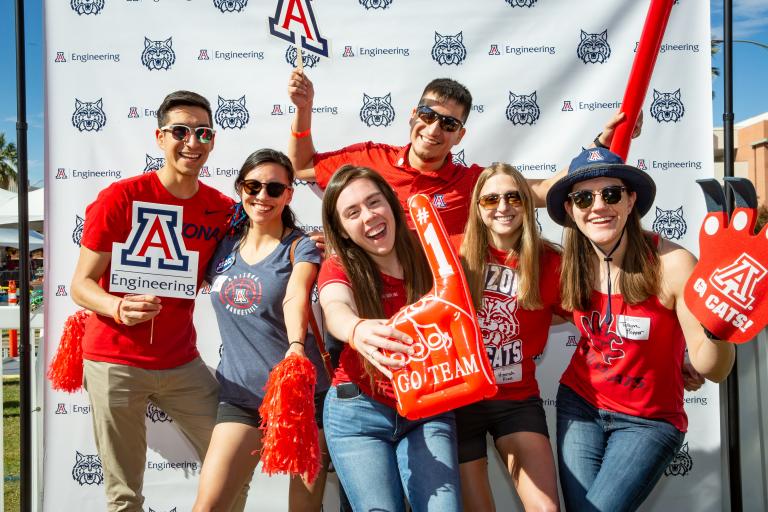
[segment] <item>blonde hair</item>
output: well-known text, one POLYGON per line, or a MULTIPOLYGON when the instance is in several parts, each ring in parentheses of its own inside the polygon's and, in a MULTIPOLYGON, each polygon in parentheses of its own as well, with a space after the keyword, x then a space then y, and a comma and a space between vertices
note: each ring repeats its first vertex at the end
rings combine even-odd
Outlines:
POLYGON ((482 188, 491 177, 502 174, 512 178, 521 197, 523 214, 522 233, 516 245, 507 256, 507 261, 515 252, 518 257, 518 286, 517 299, 520 307, 530 310, 542 308, 542 303, 539 284, 541 258, 545 247, 555 248, 540 236, 536 222, 533 196, 526 179, 513 166, 502 163, 495 163, 482 171, 478 178, 472 193, 468 219, 462 244, 460 250, 461 260, 475 307, 481 310, 490 240, 487 228, 482 219, 478 202, 482 188))

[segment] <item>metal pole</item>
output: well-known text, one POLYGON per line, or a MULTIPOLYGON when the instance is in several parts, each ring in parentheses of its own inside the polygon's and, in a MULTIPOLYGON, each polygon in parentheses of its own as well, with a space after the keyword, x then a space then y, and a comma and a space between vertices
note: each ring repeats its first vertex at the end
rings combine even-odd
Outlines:
MULTIPOLYGON (((725 407, 727 420, 727 426, 726 435, 728 447, 728 459, 730 502, 732 512, 743 511, 743 503, 741 481, 739 398, 737 356, 733 368, 726 381, 726 392, 727 398, 725 407)), ((732 21, 732 0, 724 0, 723 16, 724 38, 724 108, 723 119, 724 141, 724 176, 729 177, 734 176, 734 128, 732 51, 733 46, 732 21)), ((729 213, 733 211, 733 197, 729 190, 726 186, 726 202, 729 213)))
POLYGON ((31 511, 32 457, 31 415, 31 386, 33 377, 30 364, 30 301, 29 296, 30 272, 28 204, 27 136, 26 107, 25 54, 24 9, 23 0, 16 0, 16 49, 17 107, 17 141, 18 161, 17 166, 18 200, 19 252, 20 347, 20 511, 31 511))

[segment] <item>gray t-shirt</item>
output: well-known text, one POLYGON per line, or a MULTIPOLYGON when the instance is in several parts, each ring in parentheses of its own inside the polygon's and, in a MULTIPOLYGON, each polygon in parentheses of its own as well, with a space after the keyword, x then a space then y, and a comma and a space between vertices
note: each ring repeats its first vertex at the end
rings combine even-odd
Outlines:
MULTIPOLYGON (((220 384, 219 401, 249 408, 259 408, 264 396, 264 389, 270 370, 283 359, 288 347, 288 343, 282 305, 292 269, 289 252, 295 237, 302 237, 295 248, 294 263, 307 262, 320 265, 321 257, 314 243, 301 232, 295 230, 284 238, 273 252, 255 265, 246 263, 235 248, 237 239, 227 237, 220 243, 209 265, 205 279, 211 284, 211 299, 217 318, 222 340, 221 358, 217 371, 217 378, 220 384)), ((317 376, 316 393, 330 387, 312 331, 308 329, 305 342, 305 352, 316 367, 317 376)))

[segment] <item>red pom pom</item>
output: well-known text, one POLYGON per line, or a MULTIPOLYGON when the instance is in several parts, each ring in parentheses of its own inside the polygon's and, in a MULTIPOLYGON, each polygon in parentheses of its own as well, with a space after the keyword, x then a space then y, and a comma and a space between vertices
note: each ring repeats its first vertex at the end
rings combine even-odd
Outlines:
POLYGON ((83 366, 82 341, 85 329, 85 322, 90 312, 86 310, 81 310, 67 318, 61 338, 56 353, 52 359, 48 371, 47 376, 54 390, 64 391, 72 393, 81 389, 83 378, 83 366))
POLYGON ((261 455, 262 471, 267 474, 286 473, 305 477, 310 483, 314 481, 320 469, 321 460, 319 446, 318 430, 315 420, 314 393, 316 378, 315 368, 309 359, 292 353, 273 368, 265 387, 266 393, 259 411, 262 421, 261 428, 263 432, 261 455))

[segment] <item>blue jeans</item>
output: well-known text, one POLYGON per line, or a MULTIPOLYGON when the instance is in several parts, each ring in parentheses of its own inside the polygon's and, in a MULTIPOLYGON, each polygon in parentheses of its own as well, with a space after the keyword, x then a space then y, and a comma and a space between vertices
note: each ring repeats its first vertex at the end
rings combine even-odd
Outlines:
POLYGON ((405 512, 404 499, 407 498, 414 512, 433 511, 446 512, 459 511, 461 507, 460 486, 457 457, 455 420, 452 412, 414 421, 402 417, 394 410, 361 393, 351 398, 337 398, 337 387, 331 387, 326 397, 324 413, 325 434, 333 464, 355 512, 405 512))
POLYGON ((566 510, 581 512, 615 512, 636 510, 650 493, 681 446, 685 435, 668 422, 643 418, 595 408, 567 386, 560 385, 557 396, 557 439, 559 474, 566 510))

